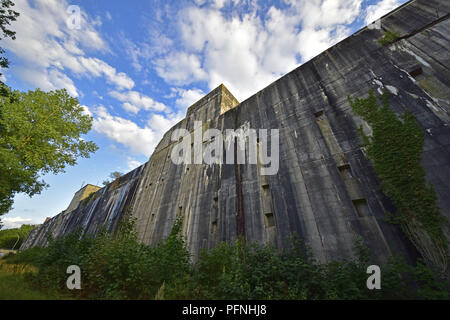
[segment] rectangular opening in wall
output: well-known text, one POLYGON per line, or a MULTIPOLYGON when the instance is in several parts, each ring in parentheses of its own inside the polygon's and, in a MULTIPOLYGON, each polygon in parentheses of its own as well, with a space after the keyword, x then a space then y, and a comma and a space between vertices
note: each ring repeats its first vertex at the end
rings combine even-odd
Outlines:
POLYGON ((179 206, 178 208, 177 217, 180 217, 182 214, 182 206, 179 206))
POLYGON ((324 116, 324 112, 325 111, 321 110, 314 113, 314 114, 316 118, 318 118, 324 116))
POLYGON ((264 184, 263 186, 262 184, 262 199, 263 213, 266 214, 272 214, 272 208, 271 193, 270 188, 268 184, 264 184))
POLYGON ((366 199, 358 199, 356 200, 352 200, 354 206, 356 210, 359 217, 365 217, 370 215, 369 208, 366 199))
POLYGON ((323 110, 319 111, 314 113, 314 114, 316 118, 316 121, 321 121, 326 119, 326 117, 323 110))
POLYGON ((353 178, 353 177, 350 166, 349 164, 343 164, 345 165, 338 166, 339 171, 343 179, 348 179, 353 178))
POLYGON ((217 221, 215 221, 211 223, 211 234, 214 235, 216 234, 217 225, 217 221))
POLYGON ((214 196, 212 204, 211 213, 210 211, 211 218, 213 222, 216 221, 216 220, 218 216, 218 198, 214 196))
POLYGON ((268 213, 266 214, 265 215, 265 227, 267 228, 275 226, 274 220, 273 213, 268 213))
POLYGON ((409 72, 410 75, 415 79, 416 79, 421 75, 423 74, 423 71, 421 67, 418 67, 409 72))

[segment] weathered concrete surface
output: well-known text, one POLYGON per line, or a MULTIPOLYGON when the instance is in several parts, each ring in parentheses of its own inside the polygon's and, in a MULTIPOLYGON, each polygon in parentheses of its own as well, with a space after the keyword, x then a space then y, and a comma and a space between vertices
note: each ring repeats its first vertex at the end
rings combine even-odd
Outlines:
POLYGON ((68 207, 65 211, 65 212, 69 212, 75 210, 78 206, 82 200, 86 199, 88 197, 93 193, 99 190, 101 188, 99 187, 94 185, 88 184, 87 185, 83 187, 75 193, 75 194, 68 207))
POLYGON ((400 253, 412 260, 417 253, 396 226, 383 222, 384 212, 393 209, 388 199, 380 193, 373 168, 360 145, 361 141, 356 130, 361 124, 367 132, 371 128, 352 112, 346 96, 365 96, 369 90, 390 92, 389 105, 398 113, 408 109, 415 115, 426 134, 423 161, 428 180, 434 185, 442 212, 450 219, 450 131, 449 127, 450 89, 449 57, 450 37, 450 3, 443 1, 418 0, 410 2, 382 18, 382 30, 364 28, 281 78, 240 104, 232 96, 222 85, 188 109, 187 117, 167 132, 146 165, 128 174, 127 186, 114 193, 109 186, 98 191, 99 197, 95 204, 81 205, 67 217, 60 215, 33 231, 21 248, 44 244, 43 235, 49 230, 58 235, 65 234, 77 226, 87 226, 87 232, 96 232, 98 224, 108 220, 108 215, 115 217, 108 225, 111 231, 129 203, 137 220, 137 231, 142 242, 152 245, 168 236, 176 216, 183 216, 183 231, 195 260, 201 248, 210 248, 222 241, 232 241, 242 234, 249 242, 274 243, 278 248, 286 245, 290 234, 297 233, 310 245, 316 258, 323 262, 353 256, 353 244, 360 237, 372 251, 375 260, 382 262, 391 253, 400 253), (181 127, 193 132, 194 121, 203 121, 203 130, 214 128, 221 130, 250 127, 280 130, 280 167, 277 175, 261 176, 257 165, 207 165, 203 164, 175 165, 169 157, 176 142, 170 142, 173 130, 181 127), (402 38, 388 46, 381 46, 378 41, 386 30, 399 32, 402 38), (111 209, 118 202, 117 209, 111 209))
POLYGON ((145 165, 139 167, 115 180, 107 186, 102 188, 91 196, 80 202, 79 206, 75 210, 71 211, 66 210, 49 220, 33 229, 22 244, 20 249, 22 250, 35 245, 46 245, 47 241, 47 234, 51 234, 54 237, 65 235, 79 228, 83 228, 83 234, 96 234, 102 227, 112 233, 116 228, 118 223, 128 207, 135 197, 136 185, 140 177, 145 165))

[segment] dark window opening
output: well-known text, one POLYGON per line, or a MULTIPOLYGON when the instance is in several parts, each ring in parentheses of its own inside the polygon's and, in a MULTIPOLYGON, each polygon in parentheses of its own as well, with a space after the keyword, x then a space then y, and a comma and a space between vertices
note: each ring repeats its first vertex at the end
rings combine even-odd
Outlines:
POLYGON ((275 226, 274 217, 273 218, 273 213, 268 213, 266 214, 265 215, 265 224, 266 228, 272 227, 275 226))
POLYGON ((323 120, 325 118, 324 111, 322 110, 319 111, 314 113, 314 114, 316 118, 316 120, 323 120))
POLYGON ((272 207, 271 192, 269 186, 269 184, 265 184, 263 185, 262 186, 262 205, 263 213, 267 215, 268 214, 272 214, 272 207))
POLYGON ((344 164, 346 165, 338 166, 338 169, 341 175, 344 179, 348 179, 353 178, 353 177, 350 166, 349 164, 344 164))
POLYGON ((409 72, 410 75, 415 79, 419 76, 423 74, 423 71, 421 67, 419 67, 409 72))
POLYGON ((356 210, 359 217, 365 217, 370 215, 369 208, 366 199, 358 199, 356 200, 352 200, 354 206, 356 210))

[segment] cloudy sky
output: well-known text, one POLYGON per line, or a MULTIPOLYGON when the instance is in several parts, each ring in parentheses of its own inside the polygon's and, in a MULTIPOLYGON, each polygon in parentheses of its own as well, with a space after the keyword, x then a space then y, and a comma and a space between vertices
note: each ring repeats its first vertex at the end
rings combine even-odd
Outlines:
POLYGON ((184 117, 187 107, 221 83, 225 84, 239 101, 243 101, 278 78, 406 1, 402 0, 280 0, 276 1, 240 0, 143 1, 103 0, 66 1, 62 0, 15 0, 15 9, 21 15, 11 28, 16 31, 16 40, 3 39, 0 43, 10 61, 10 68, 2 71, 6 83, 14 89, 25 90, 66 88, 94 118, 93 129, 85 138, 95 141, 100 148, 90 159, 80 159, 77 166, 67 168, 66 173, 44 177, 51 187, 31 199, 23 194, 15 198, 14 209, 2 219, 9 228, 25 223, 40 223, 66 209, 73 195, 84 183, 99 184, 113 171, 126 172, 147 161, 163 133, 184 117), (70 6, 79 6, 80 18, 76 19, 70 6))

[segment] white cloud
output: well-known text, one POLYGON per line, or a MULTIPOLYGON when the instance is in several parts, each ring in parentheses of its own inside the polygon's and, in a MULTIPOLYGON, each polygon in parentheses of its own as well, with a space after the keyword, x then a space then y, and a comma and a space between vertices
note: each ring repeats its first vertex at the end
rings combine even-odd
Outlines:
POLYGON ((130 148, 131 152, 138 154, 142 154, 149 156, 157 143, 154 131, 147 127, 142 128, 132 121, 117 116, 113 116, 103 107, 99 107, 96 111, 97 116, 94 120, 93 125, 93 129, 98 132, 104 134, 109 138, 125 146, 130 148))
POLYGON ((35 224, 32 219, 28 218, 16 217, 2 217, 2 219, 1 220, 4 225, 3 229, 6 229, 19 228, 24 224, 35 224))
POLYGON ((173 91, 177 93, 179 97, 176 101, 177 106, 181 107, 182 110, 187 110, 187 108, 202 98, 205 94, 202 90, 198 89, 173 89, 173 91))
POLYGON ((128 111, 132 113, 136 113, 142 110, 148 110, 163 111, 167 109, 165 105, 159 102, 155 101, 151 98, 136 91, 121 92, 115 91, 110 91, 109 95, 117 99, 123 103, 123 108, 128 111))
POLYGON ((188 84, 194 81, 202 80, 206 80, 207 76, 206 72, 202 69, 201 64, 199 57, 193 54, 187 54, 183 52, 174 52, 161 59, 156 60, 155 64, 155 68, 159 75, 166 80, 170 82, 175 83, 188 84))
POLYGON ((184 115, 178 114, 170 114, 165 117, 161 115, 153 114, 145 127, 141 127, 132 121, 116 116, 110 114, 105 107, 101 106, 96 109, 96 117, 93 123, 93 129, 98 132, 104 134, 109 138, 122 145, 129 148, 132 153, 137 154, 142 154, 149 157, 165 132, 172 126, 182 119, 184 115))
POLYGON ((87 107, 89 106, 83 105, 80 106, 83 108, 83 114, 87 115, 91 117, 93 116, 93 115, 89 108, 87 107))
POLYGON ((366 11, 365 24, 369 24, 380 18, 384 15, 388 13, 397 7, 401 4, 401 0, 382 0, 377 3, 369 6, 367 7, 366 11))
POLYGON ((302 45, 299 50, 301 55, 302 55, 303 59, 308 60, 319 54, 333 45, 347 37, 350 33, 350 29, 344 26, 339 26, 331 30, 327 28, 316 30, 315 31, 303 29, 298 36, 298 40, 302 45))
POLYGON ((118 88, 123 89, 130 89, 134 87, 134 81, 130 78, 123 72, 117 72, 116 69, 105 62, 99 59, 95 58, 88 58, 80 57, 79 61, 84 68, 79 72, 87 72, 94 77, 98 77, 102 75, 106 77, 109 82, 115 84, 118 88))
MULTIPOLYGON (((81 11, 80 30, 70 29, 67 24, 69 14, 66 10, 68 6, 67 1, 53 0, 35 0, 31 6, 28 0, 17 0, 14 9, 20 13, 19 18, 13 24, 13 28, 16 32, 16 40, 4 39, 4 47, 15 54, 20 60, 21 66, 18 72, 20 79, 30 85, 48 90, 67 88, 70 93, 75 96, 79 94, 73 82, 66 73, 70 71, 80 76, 95 77, 104 76, 108 82, 121 89, 131 89, 134 85, 134 81, 124 73, 120 72, 102 60, 91 57, 86 57, 86 52, 93 51, 108 52, 109 48, 95 28, 101 23, 98 16, 95 20, 89 18, 85 13, 81 11)), ((15 65, 11 66, 12 71, 16 71, 15 65)))
MULTIPOLYGON (((156 57, 151 58, 158 75, 171 85, 183 86, 198 82, 206 82, 211 90, 223 82, 240 101, 248 97, 283 75, 349 35, 351 30, 346 26, 355 21, 361 12, 361 0, 285 0, 282 10, 274 5, 269 6, 264 13, 257 7, 256 2, 222 1, 202 1, 179 12, 177 17, 179 37, 172 37, 165 47, 165 51, 156 52, 156 57), (224 5, 228 10, 223 10, 224 5)), ((171 38, 163 32, 163 37, 171 38)), ((153 39, 152 45, 159 43, 153 39)))
POLYGON ((300 18, 302 23, 302 27, 308 29, 332 27, 341 24, 346 24, 350 23, 356 19, 360 12, 362 0, 285 0, 285 2, 291 5, 295 10, 296 16, 300 18))
POLYGON ((142 162, 138 161, 135 159, 131 157, 127 157, 127 170, 131 171, 143 164, 142 162))
POLYGON ((176 114, 169 114, 168 116, 164 116, 159 114, 153 114, 148 121, 148 125, 156 132, 158 132, 161 137, 162 137, 164 133, 170 129, 173 126, 184 118, 184 114, 180 112, 176 114))
POLYGON ((66 88, 69 94, 77 98, 79 95, 78 91, 71 79, 57 69, 53 68, 43 69, 27 68, 21 67, 17 67, 15 70, 16 74, 23 79, 24 79, 30 84, 45 91, 66 88))

